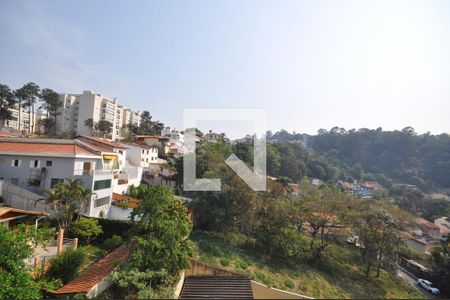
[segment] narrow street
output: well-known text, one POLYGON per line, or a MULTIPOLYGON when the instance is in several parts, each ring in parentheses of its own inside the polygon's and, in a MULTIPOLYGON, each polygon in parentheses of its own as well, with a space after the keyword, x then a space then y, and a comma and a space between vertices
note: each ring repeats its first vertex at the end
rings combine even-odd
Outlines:
POLYGON ((435 295, 429 292, 422 288, 417 284, 417 280, 418 278, 408 271, 403 268, 400 267, 397 272, 397 275, 402 278, 406 281, 412 286, 413 286, 417 289, 423 294, 426 299, 445 299, 445 298, 439 295, 435 295))

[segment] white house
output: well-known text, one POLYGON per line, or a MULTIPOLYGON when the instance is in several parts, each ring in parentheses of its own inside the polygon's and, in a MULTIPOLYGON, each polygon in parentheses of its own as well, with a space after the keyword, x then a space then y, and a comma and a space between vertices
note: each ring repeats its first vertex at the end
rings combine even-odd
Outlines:
POLYGON ((92 196, 86 208, 85 215, 95 217, 103 216, 107 217, 111 203, 112 191, 112 173, 114 168, 111 162, 112 158, 107 156, 116 156, 110 152, 103 152, 99 149, 90 146, 78 140, 48 139, 4 138, 0 138, 0 177, 9 183, 37 194, 44 195, 47 190, 66 179, 75 178, 81 179, 85 188, 92 189, 92 196))
POLYGON ((128 147, 127 152, 127 159, 131 164, 136 166, 140 166, 144 168, 149 168, 149 164, 157 162, 158 158, 158 147, 154 145, 150 146, 142 142, 125 142, 123 141, 118 143, 124 147, 128 147))

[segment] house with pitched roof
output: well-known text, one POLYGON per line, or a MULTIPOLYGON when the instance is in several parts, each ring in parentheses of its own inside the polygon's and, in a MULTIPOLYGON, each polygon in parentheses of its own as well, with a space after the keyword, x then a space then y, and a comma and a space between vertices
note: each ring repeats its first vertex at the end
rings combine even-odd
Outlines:
POLYGON ((117 155, 106 148, 89 144, 77 139, 39 139, 17 138, 0 138, 0 176, 9 186, 11 199, 4 199, 15 203, 7 203, 11 206, 18 205, 17 208, 29 207, 27 203, 20 203, 28 200, 20 196, 20 189, 33 193, 35 198, 44 196, 46 191, 66 179, 75 178, 80 179, 83 183, 84 187, 92 190, 92 195, 84 214, 95 218, 101 215, 107 216, 111 205, 113 172, 117 155), (18 195, 13 197, 14 193, 18 195))

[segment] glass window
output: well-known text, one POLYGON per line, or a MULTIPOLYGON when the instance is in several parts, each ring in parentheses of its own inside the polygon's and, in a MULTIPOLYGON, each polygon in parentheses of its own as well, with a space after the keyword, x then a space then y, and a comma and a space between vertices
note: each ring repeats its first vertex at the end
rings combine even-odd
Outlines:
POLYGON ((108 180, 99 180, 94 182, 94 190, 97 190, 106 189, 111 187, 111 179, 106 179, 108 180))
POLYGON ((53 163, 52 161, 47 160, 46 163, 46 167, 52 167, 53 163))
POLYGON ((64 179, 58 178, 51 178, 50 187, 52 188, 56 185, 60 183, 63 183, 64 181, 64 179))

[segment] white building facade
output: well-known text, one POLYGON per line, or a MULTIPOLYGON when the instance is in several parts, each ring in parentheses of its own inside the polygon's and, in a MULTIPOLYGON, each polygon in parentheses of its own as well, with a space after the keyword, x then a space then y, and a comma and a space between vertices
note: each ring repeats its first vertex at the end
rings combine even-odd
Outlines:
POLYGON ((56 130, 58 134, 67 133, 71 133, 75 135, 93 135, 93 130, 84 124, 87 119, 91 119, 96 123, 102 120, 110 121, 113 126, 111 134, 107 138, 111 140, 118 140, 122 138, 121 133, 122 129, 127 126, 130 122, 138 126, 140 122, 140 113, 126 108, 119 104, 116 98, 112 99, 92 91, 85 91, 81 94, 60 94, 60 98, 63 104, 58 111, 62 114, 57 118, 56 125, 56 130))

